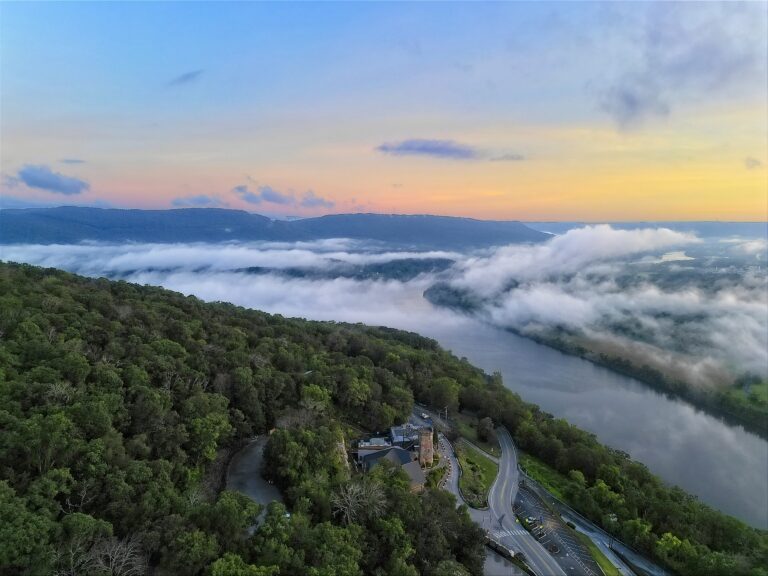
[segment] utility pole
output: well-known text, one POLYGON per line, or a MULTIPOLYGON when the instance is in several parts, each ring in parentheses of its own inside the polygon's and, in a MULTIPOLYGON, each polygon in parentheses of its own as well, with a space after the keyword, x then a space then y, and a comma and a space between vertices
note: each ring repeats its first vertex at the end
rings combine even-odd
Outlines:
POLYGON ((618 521, 618 516, 614 513, 610 513, 608 516, 611 526, 610 536, 609 549, 613 550, 614 536, 615 525, 618 521))

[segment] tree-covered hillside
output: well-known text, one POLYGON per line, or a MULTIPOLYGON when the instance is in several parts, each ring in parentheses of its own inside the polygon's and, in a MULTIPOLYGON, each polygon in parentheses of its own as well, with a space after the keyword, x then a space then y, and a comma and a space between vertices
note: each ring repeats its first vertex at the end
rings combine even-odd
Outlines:
POLYGON ((258 574, 315 575, 480 573, 483 557, 482 534, 447 493, 410 494, 407 481, 394 471, 366 479, 367 510, 345 520, 335 513, 333 499, 357 486, 338 451, 342 419, 373 430, 407 419, 413 404, 411 385, 442 373, 435 344, 405 334, 389 335, 365 328, 285 319, 224 304, 206 304, 165 290, 79 277, 52 270, 0 264, 0 570, 1 574, 139 574, 151 569, 160 574, 258 574), (243 440, 272 429, 279 417, 289 423, 275 437, 287 440, 280 452, 292 516, 280 504, 272 505, 260 530, 249 539, 247 531, 259 509, 244 496, 220 490, 222 462, 243 440), (426 348, 411 348, 409 340, 426 348))
POLYGON ((219 303, 209 304, 162 289, 87 278, 29 266, 0 263, 0 573, 5 574, 103 574, 320 575, 480 574, 483 555, 482 534, 448 494, 433 490, 414 496, 401 475, 385 466, 363 479, 346 467, 340 451, 349 426, 376 431, 408 417, 415 399, 435 406, 468 409, 506 425, 523 448, 579 482, 579 504, 586 514, 674 569, 689 574, 765 574, 767 535, 706 507, 678 489, 669 489, 639 464, 597 443, 594 437, 523 402, 494 378, 440 349, 434 341, 396 330, 288 319, 219 303), (259 508, 243 496, 221 490, 222 467, 233 450, 249 438, 277 427, 266 453, 270 473, 284 492, 290 516, 281 504, 271 505, 259 530, 248 535, 259 508))

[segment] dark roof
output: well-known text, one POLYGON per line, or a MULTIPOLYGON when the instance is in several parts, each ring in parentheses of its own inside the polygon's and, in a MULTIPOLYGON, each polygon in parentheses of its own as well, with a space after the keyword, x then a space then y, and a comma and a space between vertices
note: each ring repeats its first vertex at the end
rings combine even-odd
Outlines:
POLYGON ((400 426, 394 426, 390 428, 390 436, 393 443, 405 443, 417 440, 419 436, 419 427, 408 424, 400 426))
POLYGON ((413 460, 411 453, 403 448, 396 447, 386 449, 377 451, 370 454, 366 454, 362 459, 363 465, 365 470, 369 470, 375 466, 382 458, 386 459, 397 465, 402 466, 409 463, 413 460))
POLYGON ((423 470, 420 466, 418 461, 412 461, 407 464, 403 465, 402 468, 406 473, 410 480, 411 485, 423 485, 426 481, 426 477, 423 470))
POLYGON ((405 471, 409 478, 411 485, 423 485, 426 481, 426 477, 420 466, 418 461, 414 460, 411 452, 399 447, 393 447, 365 455, 362 459, 364 470, 369 471, 383 459, 387 460, 399 466, 405 471))

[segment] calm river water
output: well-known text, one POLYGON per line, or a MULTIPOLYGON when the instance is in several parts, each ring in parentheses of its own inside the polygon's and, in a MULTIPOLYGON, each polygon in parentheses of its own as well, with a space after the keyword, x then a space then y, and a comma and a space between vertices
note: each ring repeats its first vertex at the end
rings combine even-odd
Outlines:
POLYGON ((686 404, 650 390, 639 382, 507 332, 473 321, 456 327, 449 325, 425 325, 418 331, 439 341, 442 346, 489 372, 498 371, 502 373, 506 386, 520 394, 523 399, 537 404, 547 411, 595 434, 604 443, 627 452, 669 483, 677 484, 709 504, 757 527, 768 528, 768 442, 738 427, 731 426, 686 404))

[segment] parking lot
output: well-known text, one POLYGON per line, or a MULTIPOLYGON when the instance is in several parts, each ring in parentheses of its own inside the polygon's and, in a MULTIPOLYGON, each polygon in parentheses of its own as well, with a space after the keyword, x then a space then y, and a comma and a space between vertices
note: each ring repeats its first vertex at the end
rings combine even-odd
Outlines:
POLYGON ((550 511, 535 493, 521 486, 518 493, 514 508, 517 515, 522 519, 531 519, 529 527, 532 534, 555 558, 558 563, 567 574, 590 576, 602 576, 602 572, 586 548, 576 537, 573 531, 557 516, 550 511))

